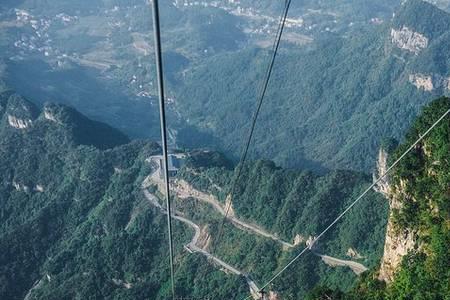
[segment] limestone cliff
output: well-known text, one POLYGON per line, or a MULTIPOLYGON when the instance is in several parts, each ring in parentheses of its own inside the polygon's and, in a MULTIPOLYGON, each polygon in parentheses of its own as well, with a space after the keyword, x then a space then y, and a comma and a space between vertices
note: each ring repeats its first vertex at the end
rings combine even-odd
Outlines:
POLYGON ((418 73, 414 74, 409 74, 409 82, 414 85, 418 89, 420 89, 425 91, 430 92, 437 89, 441 89, 444 91, 450 91, 450 77, 443 76, 439 74, 427 74, 418 73))
POLYGON ((23 119, 10 115, 8 115, 8 122, 11 127, 13 127, 17 129, 24 129, 29 128, 32 124, 32 120, 28 119, 23 119))
MULTIPOLYGON (((388 222, 383 255, 379 272, 379 279, 389 283, 393 281, 397 273, 403 270, 403 263, 410 267, 403 259, 408 253, 413 256, 421 255, 432 262, 437 250, 432 248, 441 243, 445 243, 437 232, 442 231, 444 237, 448 232, 448 212, 447 203, 450 180, 448 155, 449 151, 450 120, 446 118, 405 156, 401 163, 397 165, 390 177, 379 184, 376 190, 382 193, 389 201, 390 211, 388 222)), ((416 121, 407 137, 407 141, 396 149, 393 155, 398 158, 417 138, 431 126, 436 119, 449 109, 450 102, 448 98, 440 98, 425 109, 423 115, 416 121)), ((378 166, 378 174, 386 173, 387 153, 380 151, 378 166)))
MULTIPOLYGON (((377 163, 377 171, 373 174, 373 178, 374 182, 387 171, 388 166, 387 165, 387 160, 388 156, 387 151, 382 148, 379 151, 377 163)), ((376 191, 382 194, 386 197, 388 197, 390 190, 389 178, 385 177, 379 182, 377 184, 374 188, 375 190, 376 191)))
POLYGON ((429 39, 424 35, 420 33, 416 32, 405 26, 399 29, 391 29, 391 38, 393 45, 403 50, 406 50, 415 54, 418 55, 422 50, 427 48, 429 43, 429 39))
MULTIPOLYGON (((394 279, 395 274, 401 263, 403 258, 409 251, 415 249, 417 233, 415 231, 405 230, 398 232, 395 227, 393 220, 392 210, 391 212, 387 227, 383 258, 382 259, 378 277, 379 279, 388 283, 394 279)), ((398 205, 395 199, 391 199, 389 203, 393 206, 398 205)))
MULTIPOLYGON (((408 229, 400 229, 396 228, 394 220, 394 212, 402 208, 401 199, 405 198, 404 192, 405 188, 403 180, 399 186, 392 187, 389 178, 385 178, 376 185, 375 190, 385 196, 389 202, 390 212, 387 228, 383 255, 379 272, 379 279, 390 283, 394 278, 395 273, 401 263, 402 259, 410 250, 414 249, 416 242, 416 232, 408 229)), ((377 164, 377 175, 374 174, 374 179, 379 176, 385 173, 387 169, 387 164, 388 154, 384 149, 380 149, 377 164)))

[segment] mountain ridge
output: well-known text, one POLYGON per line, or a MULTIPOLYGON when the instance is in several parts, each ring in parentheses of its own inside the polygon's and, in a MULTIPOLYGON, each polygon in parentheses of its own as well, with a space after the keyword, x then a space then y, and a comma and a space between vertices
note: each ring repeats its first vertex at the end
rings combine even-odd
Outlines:
POLYGON ((119 131, 104 123, 98 122, 87 118, 71 107, 60 104, 46 104, 42 110, 33 104, 12 91, 0 93, 0 114, 2 121, 7 123, 14 128, 20 130, 32 129, 35 124, 37 127, 46 126, 45 123, 51 122, 55 127, 61 127, 70 132, 69 139, 74 143, 80 145, 91 145, 101 149, 111 148, 115 146, 122 145, 130 142, 129 138, 119 131), (95 138, 90 134, 96 132, 95 138))

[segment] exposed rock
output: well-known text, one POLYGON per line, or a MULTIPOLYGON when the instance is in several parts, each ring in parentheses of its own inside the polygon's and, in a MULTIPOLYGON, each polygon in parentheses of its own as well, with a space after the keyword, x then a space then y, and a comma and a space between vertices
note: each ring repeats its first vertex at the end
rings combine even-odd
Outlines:
POLYGON ((420 73, 416 73, 418 74, 410 74, 409 77, 409 82, 418 88, 428 92, 441 88, 445 90, 450 90, 450 77, 445 77, 438 74, 430 74, 428 75, 420 73))
POLYGON ((49 108, 45 108, 44 111, 44 118, 48 120, 59 124, 60 122, 57 118, 49 108))
POLYGON ((306 245, 310 248, 308 249, 312 250, 316 249, 317 245, 315 239, 317 238, 313 236, 309 236, 305 243, 306 243, 306 245))
MULTIPOLYGON (((386 173, 388 167, 387 166, 387 160, 388 156, 387 152, 383 149, 380 149, 379 151, 377 163, 377 169, 375 173, 374 172, 373 177, 374 183, 381 176, 386 173)), ((391 190, 388 176, 385 176, 383 179, 378 182, 374 188, 375 191, 380 193, 384 195, 387 198, 391 190)))
POLYGON ((34 190, 37 192, 43 193, 44 192, 44 188, 43 186, 38 184, 38 185, 35 186, 34 190))
POLYGON ((13 181, 12 184, 14 188, 18 191, 28 192, 29 191, 29 187, 23 184, 13 181))
POLYGON ((428 47, 429 41, 427 37, 422 34, 413 31, 404 25, 400 30, 391 29, 391 40, 394 45, 399 48, 405 50, 412 52, 417 55, 421 52, 420 51, 428 47))
POLYGON ((278 300, 280 299, 279 295, 275 292, 274 291, 270 291, 268 297, 269 300, 278 300))
POLYGON ((410 74, 409 77, 409 82, 411 83, 419 89, 423 89, 425 91, 432 91, 434 88, 432 77, 433 76, 429 76, 421 74, 410 74))
POLYGON ((392 212, 387 226, 387 230, 383 256, 379 273, 379 279, 388 283, 393 281, 396 271, 399 267, 403 258, 409 251, 414 249, 415 244, 416 240, 416 233, 411 231, 405 230, 399 234, 395 229, 392 219, 392 212))
POLYGON ((355 249, 351 248, 349 248, 346 253, 347 256, 354 259, 361 259, 364 257, 360 255, 355 249))
POLYGON ((10 126, 19 129, 25 129, 31 126, 32 124, 32 120, 30 119, 21 119, 11 115, 8 115, 8 122, 10 126))
POLYGON ((116 286, 120 286, 125 288, 128 289, 132 288, 133 285, 131 283, 124 281, 120 279, 113 278, 112 280, 113 282, 116 286))
MULTIPOLYGON (((379 273, 379 279, 388 283, 392 281, 396 272, 399 267, 404 256, 411 250, 413 250, 416 244, 416 233, 407 229, 400 230, 395 227, 393 215, 394 211, 402 209, 402 200, 406 195, 402 192, 406 190, 407 182, 402 178, 397 185, 393 186, 392 185, 388 177, 386 177, 378 183, 374 189, 385 196, 389 200, 390 212, 387 227, 384 249, 384 253, 381 261, 381 265, 379 273)), ((384 149, 380 149, 377 164, 377 174, 374 174, 374 179, 387 172, 387 153, 384 149)), ((346 255, 353 254, 350 248, 346 255)))
POLYGON ((399 268, 403 258, 407 253, 415 248, 417 237, 417 232, 409 229, 399 229, 395 227, 393 214, 395 210, 401 210, 403 206, 402 203, 402 199, 406 196, 403 191, 407 190, 407 183, 404 179, 400 179, 399 184, 391 188, 389 192, 386 196, 389 199, 390 213, 387 226, 383 258, 382 256, 381 265, 379 273, 379 279, 388 283, 392 281, 398 268, 399 268))
POLYGON ((304 237, 298 234, 297 234, 294 239, 293 241, 293 245, 296 246, 302 243, 305 239, 304 237))

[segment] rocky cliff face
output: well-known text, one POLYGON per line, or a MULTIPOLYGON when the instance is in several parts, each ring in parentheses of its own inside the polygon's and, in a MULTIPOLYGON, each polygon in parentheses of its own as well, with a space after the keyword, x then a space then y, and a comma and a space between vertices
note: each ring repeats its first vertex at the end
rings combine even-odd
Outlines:
POLYGON ((0 113, 4 112, 3 118, 5 118, 8 125, 13 128, 23 130, 31 127, 36 118, 40 114, 35 106, 18 95, 10 92, 5 92, 0 95, 1 100, 0 103, 0 113))
POLYGON ((424 49, 428 47, 429 39, 424 35, 420 33, 414 31, 405 26, 399 29, 391 29, 391 38, 392 44, 401 49, 409 51, 417 55, 424 49))
POLYGON ((421 89, 425 91, 430 92, 436 89, 440 89, 450 91, 450 77, 445 77, 439 74, 426 74, 419 73, 415 74, 409 74, 409 82, 414 85, 417 89, 421 89))
MULTIPOLYGON (((388 167, 387 164, 387 160, 388 156, 387 151, 381 148, 379 151, 377 163, 377 169, 375 173, 373 174, 373 178, 374 182, 381 176, 386 173, 388 167)), ((390 188, 389 179, 388 177, 385 177, 374 187, 375 191, 376 191, 382 194, 386 197, 388 197, 390 192, 390 188)))
POLYGON ((14 116, 10 115, 8 115, 8 122, 11 127, 13 127, 17 129, 24 129, 29 128, 32 124, 32 120, 30 119, 24 119, 18 118, 14 116))
MULTIPOLYGON (((392 220, 392 212, 391 212, 388 223, 387 228, 385 244, 384 248, 384 252, 378 277, 379 279, 388 283, 393 281, 395 274, 399 267, 401 263, 404 256, 411 250, 413 250, 416 244, 416 238, 417 234, 413 231, 405 230, 398 232, 395 228, 395 226, 392 220)), ((391 203, 394 205, 398 205, 398 203, 391 203)), ((391 202, 396 202, 393 198, 391 202)))
POLYGON ((45 107, 44 112, 44 118, 50 121, 57 123, 61 123, 56 116, 51 107, 45 107))
MULTIPOLYGON (((379 279, 386 282, 391 282, 394 278, 394 276, 401 263, 402 259, 410 250, 414 249, 416 242, 416 232, 408 229, 400 230, 396 228, 393 217, 394 211, 401 209, 402 206, 401 201, 404 195, 401 195, 405 189, 404 182, 401 183, 400 186, 392 187, 389 178, 384 178, 375 188, 376 191, 384 195, 388 199, 390 208, 390 214, 388 222, 383 255, 379 272, 379 279)), ((377 178, 386 172, 388 155, 386 151, 380 148, 377 164, 377 171, 374 175, 374 179, 377 178)))

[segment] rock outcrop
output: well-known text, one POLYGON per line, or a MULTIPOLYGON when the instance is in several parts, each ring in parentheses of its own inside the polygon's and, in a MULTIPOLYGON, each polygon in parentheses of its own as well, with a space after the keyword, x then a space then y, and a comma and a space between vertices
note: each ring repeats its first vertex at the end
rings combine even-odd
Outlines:
POLYGON ((43 193, 45 190, 43 186, 38 184, 37 184, 34 189, 34 191, 41 193, 43 193))
MULTIPOLYGON (((390 212, 387 228, 383 255, 379 272, 379 279, 386 282, 391 282, 393 279, 396 271, 400 265, 403 257, 411 250, 414 249, 416 242, 416 233, 407 229, 402 229, 400 230, 395 227, 393 215, 394 211, 401 209, 402 206, 401 201, 403 198, 402 192, 405 188, 405 183, 401 180, 400 186, 393 188, 388 175, 374 186, 375 191, 380 193, 389 200, 390 212)), ((377 163, 377 170, 373 176, 374 180, 378 179, 381 175, 386 173, 388 167, 387 162, 388 156, 387 151, 382 148, 379 152, 377 163)))
POLYGON ((30 188, 27 185, 19 183, 15 181, 14 182, 13 180, 12 185, 17 191, 28 192, 29 192, 30 188))
POLYGON ((32 123, 32 120, 30 119, 21 119, 11 115, 8 115, 8 122, 11 127, 18 129, 25 129, 31 127, 32 123))
MULTIPOLYGON (((383 149, 380 149, 379 151, 377 163, 377 169, 375 173, 373 174, 373 178, 374 182, 380 177, 384 174, 386 173, 388 167, 387 166, 387 162, 388 156, 387 152, 383 149)), ((380 180, 374 188, 375 191, 380 193, 384 195, 386 197, 388 197, 390 193, 390 186, 389 179, 388 177, 384 177, 381 181, 380 180)))
POLYGON ((355 249, 351 248, 349 248, 346 253, 347 256, 353 259, 360 259, 365 258, 359 254, 355 249))
MULTIPOLYGON (((400 229, 396 228, 394 220, 394 212, 400 210, 402 207, 403 192, 406 187, 406 183, 404 181, 400 181, 400 185, 393 188, 388 176, 378 183, 374 190, 382 194, 388 199, 390 208, 390 213, 387 226, 383 258, 382 256, 381 265, 379 272, 379 279, 388 283, 392 281, 398 268, 399 268, 403 258, 410 250, 413 250, 416 244, 416 232, 408 229, 400 229)), ((386 150, 380 149, 377 165, 377 170, 378 176, 385 173, 387 169, 387 160, 388 156, 386 150)))
POLYGON ((388 283, 393 281, 396 272, 400 265, 403 258, 410 250, 414 249, 416 242, 416 233, 408 230, 404 230, 399 233, 395 228, 392 217, 392 211, 388 223, 383 256, 379 273, 379 279, 388 283))
POLYGON ((299 234, 298 234, 294 237, 293 244, 295 246, 296 246, 300 244, 305 241, 305 238, 299 234))
POLYGON ((56 123, 60 123, 60 122, 52 111, 48 107, 44 109, 44 118, 48 120, 56 123))
POLYGON ((445 77, 441 75, 437 74, 426 74, 419 73, 415 74, 409 74, 409 82, 414 85, 417 89, 421 89, 425 91, 430 92, 436 89, 450 90, 450 77, 445 77))
POLYGON ((420 74, 410 74, 409 77, 409 82, 413 84, 417 89, 421 89, 428 92, 433 90, 434 88, 432 76, 428 76, 423 74, 418 73, 420 74))
POLYGON ((409 51, 417 55, 424 49, 428 47, 429 39, 421 33, 415 32, 404 25, 401 29, 391 29, 391 40, 393 44, 400 49, 409 51))

